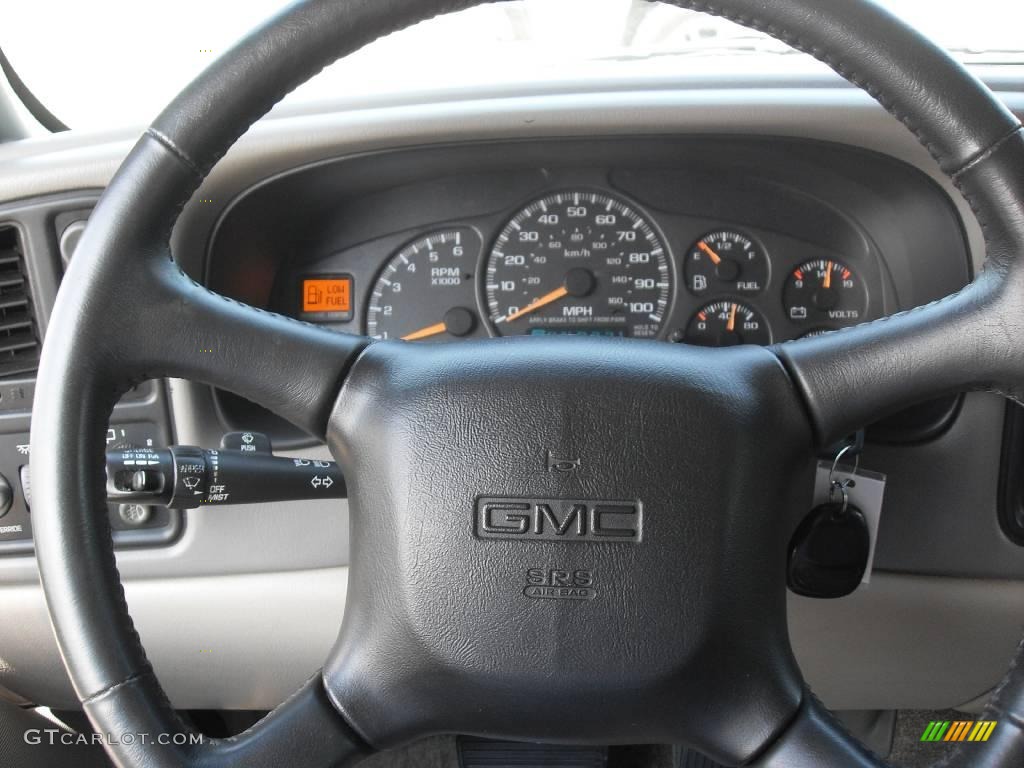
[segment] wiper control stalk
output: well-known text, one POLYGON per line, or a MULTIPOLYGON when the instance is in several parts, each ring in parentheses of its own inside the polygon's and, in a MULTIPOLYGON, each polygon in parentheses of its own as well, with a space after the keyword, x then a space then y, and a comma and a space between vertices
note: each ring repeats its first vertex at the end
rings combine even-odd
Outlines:
POLYGON ((135 447, 108 451, 106 455, 108 501, 161 505, 176 509, 188 509, 203 506, 301 500, 313 500, 348 497, 345 482, 336 462, 299 458, 278 457, 264 452, 245 452, 238 450, 214 450, 191 446, 172 446, 165 449, 135 447))

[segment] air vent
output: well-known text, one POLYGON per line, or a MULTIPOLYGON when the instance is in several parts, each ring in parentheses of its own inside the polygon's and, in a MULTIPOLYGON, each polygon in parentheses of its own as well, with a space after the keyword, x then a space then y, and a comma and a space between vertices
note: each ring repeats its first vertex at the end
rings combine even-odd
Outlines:
POLYGON ((38 366, 40 347, 29 287, 24 254, 18 230, 9 226, 0 226, 0 379, 35 372, 38 366))

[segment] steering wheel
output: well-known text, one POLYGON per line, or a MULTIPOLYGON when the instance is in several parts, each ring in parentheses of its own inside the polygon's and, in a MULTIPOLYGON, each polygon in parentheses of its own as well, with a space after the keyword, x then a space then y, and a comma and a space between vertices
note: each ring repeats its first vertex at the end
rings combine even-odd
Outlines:
MULTIPOLYGON (((340 55, 435 14, 473 6, 475 0, 306 0, 287 8, 210 67, 167 107, 135 145, 96 207, 58 297, 45 342, 33 417, 34 526, 39 568, 57 641, 75 690, 98 732, 139 735, 107 746, 119 766, 331 765, 435 732, 588 743, 687 743, 724 763, 791 768, 882 764, 838 725, 807 689, 789 647, 785 594, 787 542, 809 504, 814 451, 888 411, 955 391, 984 389, 1018 400, 1024 384, 1024 134, 1019 123, 982 84, 930 42, 870 0, 680 0, 674 4, 730 18, 814 55, 869 93, 914 132, 967 198, 984 228, 987 266, 965 290, 933 304, 845 331, 773 347, 708 351, 636 340, 522 338, 434 345, 382 342, 327 331, 223 298, 186 277, 173 261, 168 238, 181 209, 232 143, 282 96, 340 55), (184 377, 240 393, 325 441, 342 468, 350 491, 352 553, 348 599, 339 637, 322 671, 256 726, 234 739, 196 738, 173 712, 146 657, 127 611, 105 514, 103 429, 115 400, 135 382, 156 377, 184 377), (576 600, 528 599, 523 591, 536 578, 575 585, 576 600), (553 499, 571 511, 572 541, 542 536, 553 499), (543 461, 548 450, 580 459, 576 472, 548 472, 543 461)), ((957 753, 950 765, 1017 766, 1024 763, 1024 670, 1015 662, 982 717, 1000 721, 990 740, 957 753)))

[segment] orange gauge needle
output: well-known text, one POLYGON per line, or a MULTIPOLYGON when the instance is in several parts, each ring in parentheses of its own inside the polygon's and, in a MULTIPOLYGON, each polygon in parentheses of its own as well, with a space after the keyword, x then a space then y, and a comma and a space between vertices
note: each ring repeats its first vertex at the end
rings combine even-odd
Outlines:
POLYGON ((445 322, 440 322, 401 337, 401 340, 412 341, 423 339, 446 332, 447 326, 445 322))
POLYGON ((735 330, 735 325, 736 317, 738 306, 736 303, 732 303, 727 324, 726 329, 730 333, 735 330))
POLYGON ((831 288, 831 283, 833 267, 833 262, 829 261, 827 264, 827 268, 826 273, 824 279, 823 286, 826 290, 831 288))
POLYGON ((513 313, 509 314, 504 320, 504 322, 511 322, 525 315, 556 301, 568 295, 568 290, 564 285, 541 297, 536 299, 529 304, 513 313))
POLYGON ((700 241, 698 244, 698 248, 706 254, 711 260, 713 264, 717 266, 721 261, 721 257, 709 246, 704 241, 700 241))

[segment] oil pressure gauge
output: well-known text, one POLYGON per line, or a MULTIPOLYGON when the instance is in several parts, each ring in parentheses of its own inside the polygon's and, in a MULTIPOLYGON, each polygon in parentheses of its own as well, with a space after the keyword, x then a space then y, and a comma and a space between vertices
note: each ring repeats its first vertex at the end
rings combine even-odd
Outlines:
POLYGON ((708 305, 697 312, 688 324, 684 339, 685 343, 708 347, 725 347, 745 344, 766 345, 772 343, 771 334, 766 322, 761 314, 747 304, 731 300, 721 300, 708 305))
POLYGON ((690 292, 698 296, 724 292, 750 296, 760 293, 768 283, 770 264, 765 251, 749 237, 739 232, 727 230, 721 230, 707 234, 693 245, 685 257, 685 279, 690 292))
POLYGON ((867 292, 860 278, 845 264, 839 260, 817 259, 799 265, 789 274, 783 294, 784 308, 789 319, 804 326, 826 326, 832 328, 857 324, 864 318, 867 302, 867 292))

